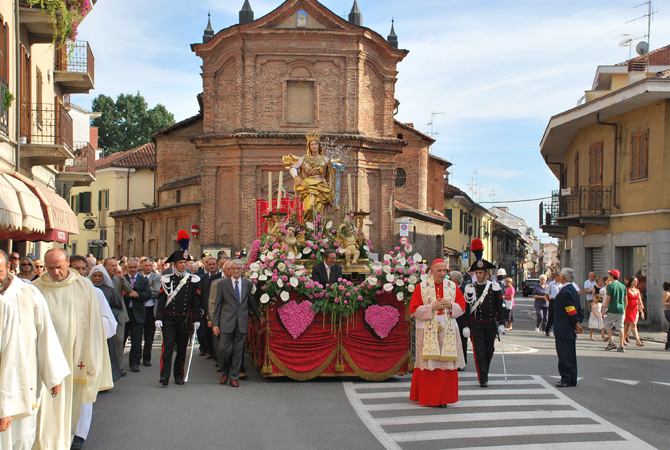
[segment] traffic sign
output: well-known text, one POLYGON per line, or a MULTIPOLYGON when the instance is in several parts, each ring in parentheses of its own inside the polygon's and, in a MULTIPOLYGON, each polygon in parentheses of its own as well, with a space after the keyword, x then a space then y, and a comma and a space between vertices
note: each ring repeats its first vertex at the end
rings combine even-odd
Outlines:
POLYGON ((402 224, 401 223, 400 228, 402 231, 407 231, 408 229, 408 224, 402 224))
POLYGON ((469 252, 465 251, 467 252, 462 252, 462 259, 464 260, 468 260, 469 258, 469 252))
POLYGON ((412 224, 413 222, 413 218, 401 217, 397 217, 399 218, 395 218, 395 223, 400 224, 412 224))
POLYGON ((400 243, 403 245, 405 245, 409 243, 409 241, 408 237, 404 237, 404 236, 400 238, 400 243))
POLYGON ((196 238, 198 237, 200 232, 200 227, 199 229, 198 225, 194 224, 193 226, 192 224, 191 230, 190 230, 193 237, 196 238))

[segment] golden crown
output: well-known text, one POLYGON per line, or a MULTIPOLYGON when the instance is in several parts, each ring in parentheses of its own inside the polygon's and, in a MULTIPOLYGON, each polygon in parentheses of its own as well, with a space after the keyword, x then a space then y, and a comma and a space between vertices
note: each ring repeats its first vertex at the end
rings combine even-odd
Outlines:
POLYGON ((308 142, 314 140, 320 140, 320 132, 316 131, 305 134, 308 142))

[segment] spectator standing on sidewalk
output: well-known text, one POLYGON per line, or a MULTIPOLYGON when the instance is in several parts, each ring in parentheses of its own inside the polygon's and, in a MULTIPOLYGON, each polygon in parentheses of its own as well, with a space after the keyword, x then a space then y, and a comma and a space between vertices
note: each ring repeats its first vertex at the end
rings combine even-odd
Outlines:
POLYGON ((609 342, 605 350, 612 350, 617 348, 613 338, 612 325, 619 331, 619 342, 618 352, 624 352, 624 343, 623 322, 627 301, 627 296, 626 287, 618 280, 620 276, 620 271, 612 268, 609 272, 612 282, 606 288, 606 296, 602 311, 606 312, 604 319, 604 326, 607 331, 609 342))
POLYGON ((591 310, 591 304, 593 300, 593 296, 596 292, 595 288, 596 284, 596 275, 593 271, 589 273, 588 279, 584 283, 584 289, 586 300, 586 304, 584 309, 588 314, 591 310))
POLYGON ((537 317, 535 331, 538 332, 545 329, 547 325, 548 317, 549 296, 547 286, 547 276, 543 274, 539 276, 539 283, 534 288, 532 295, 534 299, 534 305, 537 317))
POLYGON ((549 300, 548 317, 547 324, 544 330, 547 336, 551 336, 552 326, 553 328, 554 312, 554 308, 553 303, 562 285, 560 281, 560 275, 558 278, 556 273, 552 271, 551 275, 551 281, 547 284, 548 288, 549 300))
MULTIPOLYGON (((666 320, 670 323, 670 282, 665 281, 663 284, 664 293, 663 294, 663 305, 665 310, 664 312, 666 320)), ((669 325, 666 342, 665 346, 665 350, 668 351, 670 350, 670 325, 669 325)))

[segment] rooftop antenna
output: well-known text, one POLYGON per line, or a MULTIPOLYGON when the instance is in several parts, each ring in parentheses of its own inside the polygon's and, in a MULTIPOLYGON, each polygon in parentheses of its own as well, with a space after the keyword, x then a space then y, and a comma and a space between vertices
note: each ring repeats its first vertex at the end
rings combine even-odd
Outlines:
POLYGON ((439 134, 439 132, 434 132, 434 117, 437 115, 445 114, 446 113, 433 111, 431 114, 431 121, 426 125, 430 125, 431 128, 430 133, 431 138, 435 136, 433 135, 439 134))
MULTIPOLYGON (((650 43, 650 36, 651 22, 652 16, 656 14, 656 11, 653 11, 652 0, 648 0, 634 7, 635 8, 644 7, 646 4, 647 8, 647 13, 637 18, 625 22, 626 24, 630 23, 635 22, 642 19, 647 19, 647 33, 643 36, 646 40, 646 46, 648 50, 650 43)), ((640 54, 645 54, 637 52, 640 54)))
POLYGON ((629 51, 628 61, 632 58, 632 42, 641 38, 636 38, 636 35, 632 34, 622 34, 622 39, 619 44, 620 47, 628 47, 629 51))

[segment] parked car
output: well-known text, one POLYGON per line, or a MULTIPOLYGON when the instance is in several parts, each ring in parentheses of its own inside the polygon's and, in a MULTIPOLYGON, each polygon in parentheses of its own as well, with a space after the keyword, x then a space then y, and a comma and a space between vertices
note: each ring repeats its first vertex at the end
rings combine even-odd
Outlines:
POLYGON ((533 291, 535 286, 539 284, 539 279, 534 278, 530 278, 524 281, 523 282, 522 287, 523 297, 527 297, 531 295, 533 291))

